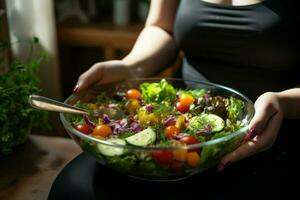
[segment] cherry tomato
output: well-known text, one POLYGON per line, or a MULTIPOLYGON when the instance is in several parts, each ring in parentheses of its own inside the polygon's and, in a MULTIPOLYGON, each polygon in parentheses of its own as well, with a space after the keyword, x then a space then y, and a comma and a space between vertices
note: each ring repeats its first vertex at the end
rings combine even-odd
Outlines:
POLYGON ((90 134, 92 132, 92 128, 86 124, 79 124, 75 126, 76 129, 82 133, 86 134, 90 134))
POLYGON ((167 126, 165 129, 165 133, 166 131, 167 136, 169 139, 173 139, 173 136, 178 134, 180 133, 180 129, 179 129, 174 125, 169 125, 171 126, 167 126))
POLYGON ((179 101, 182 105, 189 106, 196 100, 189 94, 182 94, 179 99, 179 101))
POLYGON ((163 166, 168 166, 172 163, 173 159, 173 153, 171 151, 163 150, 156 150, 151 153, 152 157, 157 164, 163 166))
MULTIPOLYGON (((192 136, 185 136, 181 138, 180 141, 188 145, 196 144, 199 143, 198 139, 196 137, 192 136)), ((188 152, 197 152, 200 150, 197 148, 193 148, 195 149, 189 149, 188 152)))
POLYGON ((106 137, 110 135, 111 133, 112 135, 112 129, 107 125, 99 125, 95 127, 92 133, 93 136, 100 136, 105 138, 106 137))
POLYGON ((198 139, 196 137, 192 136, 185 136, 181 138, 180 141, 183 142, 188 145, 195 144, 199 143, 198 139))
POLYGON ((201 160, 200 161, 200 157, 198 153, 196 152, 191 152, 187 154, 187 162, 190 167, 195 167, 199 165, 201 160))
POLYGON ((182 162, 185 162, 187 158, 187 153, 189 152, 185 149, 175 149, 177 150, 173 150, 173 154, 174 160, 182 162))
POLYGON ((141 95, 140 91, 139 91, 136 89, 131 89, 127 91, 127 98, 130 99, 137 99, 141 97, 141 95))
POLYGON ((177 102, 176 105, 177 112, 178 111, 182 113, 186 113, 189 109, 189 106, 184 105, 179 102, 177 102))

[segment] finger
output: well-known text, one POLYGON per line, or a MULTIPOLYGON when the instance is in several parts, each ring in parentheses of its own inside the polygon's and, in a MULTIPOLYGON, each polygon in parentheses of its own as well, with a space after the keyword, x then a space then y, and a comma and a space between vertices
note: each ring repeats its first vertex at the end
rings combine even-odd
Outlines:
POLYGON ((277 136, 277 134, 281 125, 282 119, 282 114, 278 113, 272 117, 271 118, 268 124, 263 133, 262 133, 252 140, 244 144, 239 147, 234 151, 224 156, 221 161, 218 167, 218 170, 221 171, 227 166, 230 164, 261 151, 265 150, 271 146, 274 142, 277 136))
POLYGON ((103 68, 104 67, 97 65, 99 64, 94 64, 90 69, 85 72, 80 76, 76 85, 73 91, 74 93, 80 92, 87 89, 88 88, 92 85, 100 81, 102 78, 103 72, 102 74, 103 68))
POLYGON ((277 113, 277 109, 275 107, 274 102, 274 98, 276 98, 272 92, 267 92, 260 96, 255 103, 255 114, 249 125, 249 128, 252 129, 256 130, 257 134, 262 133, 269 120, 273 115, 277 113))
POLYGON ((272 105, 268 105, 264 103, 263 104, 259 104, 259 103, 255 105, 255 114, 249 125, 250 130, 254 130, 258 133, 264 132, 263 131, 268 123, 268 122, 276 112, 275 109, 272 108, 272 105))

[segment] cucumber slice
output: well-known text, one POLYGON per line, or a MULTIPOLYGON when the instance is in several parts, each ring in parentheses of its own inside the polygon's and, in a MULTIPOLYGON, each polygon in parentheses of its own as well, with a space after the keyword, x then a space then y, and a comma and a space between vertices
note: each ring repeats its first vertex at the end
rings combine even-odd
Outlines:
POLYGON ((213 114, 204 114, 203 118, 210 124, 212 128, 212 132, 218 132, 224 129, 225 125, 225 123, 223 119, 217 115, 213 114))
POLYGON ((188 129, 191 131, 199 130, 205 128, 209 125, 211 126, 212 130, 212 132, 218 132, 224 129, 225 125, 225 123, 223 119, 217 115, 213 114, 206 114, 204 113, 199 116, 196 116, 190 119, 188 129))
MULTIPOLYGON (((104 144, 99 144, 101 143, 97 144, 97 147, 100 152, 101 153, 106 156, 118 156, 123 154, 124 152, 124 148, 120 147, 115 147, 104 144)), ((106 140, 108 142, 114 143, 115 144, 124 145, 127 143, 122 139, 115 138, 111 138, 106 140)))
POLYGON ((129 144, 137 146, 146 146, 152 143, 156 140, 156 135, 154 131, 149 127, 148 128, 125 139, 129 144))

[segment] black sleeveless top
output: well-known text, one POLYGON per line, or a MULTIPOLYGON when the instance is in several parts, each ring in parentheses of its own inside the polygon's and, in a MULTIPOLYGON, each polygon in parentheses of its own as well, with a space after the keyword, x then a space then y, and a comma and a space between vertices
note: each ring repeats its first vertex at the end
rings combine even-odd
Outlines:
POLYGON ((183 68, 183 77, 189 79, 201 79, 201 74, 210 81, 232 87, 240 91, 254 100, 262 93, 268 91, 279 91, 300 84, 300 75, 297 68, 300 63, 300 46, 297 37, 300 37, 300 32, 296 30, 300 28, 299 18, 297 14, 298 7, 287 0, 268 0, 258 4, 243 6, 236 6, 220 5, 206 2, 199 0, 181 0, 176 17, 174 28, 174 36, 178 46, 184 51, 185 57, 183 68))

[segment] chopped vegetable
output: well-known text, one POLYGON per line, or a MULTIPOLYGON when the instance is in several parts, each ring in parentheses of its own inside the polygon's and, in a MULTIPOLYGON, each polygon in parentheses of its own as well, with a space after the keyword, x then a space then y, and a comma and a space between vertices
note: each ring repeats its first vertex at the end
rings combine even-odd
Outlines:
POLYGON ((156 137, 156 135, 154 131, 149 127, 148 128, 138 133, 127 138, 126 139, 127 142, 132 145, 139 146, 146 146, 153 143, 155 141, 156 137))
POLYGON ((156 163, 161 166, 168 166, 172 163, 173 159, 173 153, 171 151, 165 150, 156 150, 151 153, 151 154, 156 163))
POLYGON ((92 148, 93 143, 88 144, 88 150, 105 161, 113 167, 123 171, 137 173, 147 173, 147 175, 170 175, 185 172, 201 166, 206 167, 216 159, 233 149, 238 144, 239 138, 236 137, 227 141, 200 147, 191 148, 189 145, 194 145, 227 136, 243 127, 243 123, 239 120, 239 114, 244 107, 244 102, 233 97, 214 96, 210 92, 203 89, 191 90, 177 90, 163 78, 160 82, 152 83, 142 83, 139 90, 135 89, 120 91, 110 96, 102 92, 97 99, 97 103, 84 103, 78 102, 78 106, 84 107, 92 113, 96 113, 98 117, 91 115, 79 118, 78 116, 71 119, 74 127, 83 133, 101 140, 102 140, 127 147, 118 147, 99 143, 95 143, 96 148, 92 148), (142 150, 146 147, 172 147, 172 149, 168 149, 153 150, 149 152, 142 150), (140 150, 131 150, 140 146, 140 150))
POLYGON ((127 98, 130 99, 139 99, 141 96, 140 90, 139 92, 137 89, 131 89, 127 91, 127 98))
POLYGON ((206 114, 204 113, 199 116, 196 116, 190 119, 189 124, 188 130, 191 132, 195 132, 200 131, 204 129, 208 129, 206 128, 209 127, 211 128, 211 132, 218 132, 225 128, 225 123, 223 119, 220 117, 214 114, 206 114))
POLYGON ((178 111, 181 113, 185 113, 189 111, 189 106, 185 105, 180 102, 177 102, 176 105, 177 112, 178 111))
POLYGON ((228 113, 228 118, 234 122, 238 119, 238 116, 241 111, 242 110, 244 106, 244 102, 238 99, 232 97, 231 96, 229 100, 228 113))
POLYGON ((142 98, 146 103, 155 102, 159 103, 162 101, 173 101, 176 97, 176 92, 175 88, 171 85, 164 79, 163 79, 158 83, 143 83, 140 87, 140 88, 142 92, 142 98))
POLYGON ((180 128, 179 130, 175 125, 169 125, 171 126, 167 126, 165 130, 166 133, 168 138, 171 139, 173 139, 176 134, 177 136, 180 132, 180 128))
POLYGON ((76 129, 82 133, 86 134, 90 134, 92 131, 91 127, 89 125, 85 124, 79 124, 75 126, 76 129))
POLYGON ((112 134, 112 129, 107 125, 99 125, 97 126, 93 129, 92 136, 100 136, 105 138, 112 134))
MULTIPOLYGON (((120 147, 116 147, 104 144, 98 143, 97 146, 100 152, 101 153, 106 156, 119 156, 123 154, 124 152, 124 148, 120 147)), ((124 145, 127 143, 124 140, 116 138, 109 138, 111 139, 107 139, 106 141, 111 143, 120 145, 124 145)))
POLYGON ((196 100, 189 94, 185 93, 181 95, 179 99, 180 104, 187 106, 189 106, 196 100))

